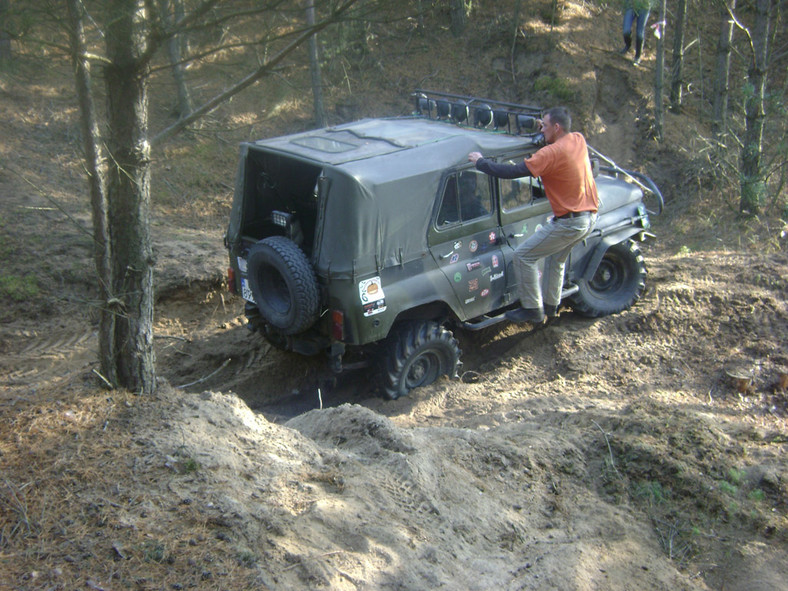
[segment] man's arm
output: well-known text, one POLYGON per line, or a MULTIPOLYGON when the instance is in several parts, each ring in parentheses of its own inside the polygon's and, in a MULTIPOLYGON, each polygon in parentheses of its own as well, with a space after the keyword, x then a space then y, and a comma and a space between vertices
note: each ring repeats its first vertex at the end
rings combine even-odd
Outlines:
POLYGON ((494 177, 508 179, 519 178, 533 176, 526 165, 524 160, 518 164, 501 164, 485 158, 479 152, 472 152, 469 156, 469 160, 475 163, 476 168, 482 172, 494 177))

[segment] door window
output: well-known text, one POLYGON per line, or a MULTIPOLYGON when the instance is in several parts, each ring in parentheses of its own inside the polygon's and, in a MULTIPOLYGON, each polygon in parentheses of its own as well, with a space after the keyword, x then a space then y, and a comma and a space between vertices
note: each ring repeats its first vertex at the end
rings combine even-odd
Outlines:
POLYGON ((450 175, 447 179, 444 190, 437 220, 438 228, 448 227, 452 225, 489 216, 492 211, 492 196, 489 179, 485 174, 475 170, 466 170, 450 175))
POLYGON ((541 181, 537 178, 527 177, 512 179, 499 179, 499 185, 502 208, 504 212, 509 212, 533 203, 534 199, 538 199, 545 196, 541 181))

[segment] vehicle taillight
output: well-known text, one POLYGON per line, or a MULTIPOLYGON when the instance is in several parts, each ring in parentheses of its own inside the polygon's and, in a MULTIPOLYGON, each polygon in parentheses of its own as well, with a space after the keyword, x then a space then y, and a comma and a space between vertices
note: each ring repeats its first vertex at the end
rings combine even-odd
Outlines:
POLYGON ((228 290, 231 294, 235 295, 237 294, 237 290, 235 278, 235 270, 230 266, 227 270, 227 280, 228 290))
POLYGON ((337 341, 344 341, 344 313, 340 310, 331 310, 331 319, 332 323, 331 330, 332 338, 337 341))

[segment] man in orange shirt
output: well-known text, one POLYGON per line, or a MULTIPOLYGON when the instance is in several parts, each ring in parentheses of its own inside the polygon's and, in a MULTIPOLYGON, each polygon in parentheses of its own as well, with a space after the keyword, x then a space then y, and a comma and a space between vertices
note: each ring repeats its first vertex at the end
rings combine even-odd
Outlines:
POLYGON ((546 314, 556 318, 560 302, 566 261, 573 247, 591 233, 596 222, 599 200, 585 140, 581 133, 571 132, 571 116, 565 108, 555 107, 544 113, 541 129, 547 145, 519 164, 502 164, 486 159, 478 152, 469 153, 468 159, 481 171, 498 178, 541 177, 554 217, 515 249, 514 268, 521 308, 506 313, 506 318, 513 322, 543 323, 546 314), (544 258, 544 290, 540 285, 537 263, 544 258))

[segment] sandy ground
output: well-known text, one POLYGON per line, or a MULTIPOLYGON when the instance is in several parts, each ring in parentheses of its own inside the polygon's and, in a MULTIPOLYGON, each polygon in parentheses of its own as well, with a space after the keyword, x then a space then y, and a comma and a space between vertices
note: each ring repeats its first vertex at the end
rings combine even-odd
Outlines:
MULTIPOLYGON (((374 370, 360 370, 334 380, 320 360, 276 351, 242 325, 241 302, 201 283, 183 284, 160 299, 156 330, 161 388, 155 399, 127 398, 113 419, 98 421, 68 393, 95 392, 94 336, 84 318, 55 315, 36 325, 19 318, 2 324, 3 435, 7 459, 18 460, 10 431, 44 407, 61 428, 73 422, 84 427, 85 446, 101 457, 100 449, 129 440, 133 453, 122 457, 123 483, 102 492, 86 485, 81 502, 102 498, 113 530, 131 529, 173 543, 196 521, 202 525, 193 546, 223 545, 248 558, 242 577, 264 588, 399 589, 781 589, 786 579, 786 394, 776 384, 787 363, 786 256, 715 252, 681 256, 664 254, 656 247, 645 257, 650 271, 646 296, 631 311, 593 321, 565 312, 557 322, 535 331, 506 327, 460 337, 464 362, 460 381, 443 379, 398 401, 379 398, 374 370), (725 372, 742 368, 752 375, 751 387, 739 393, 725 372)), ((93 552, 109 543, 97 532, 82 532, 93 552)), ((171 580, 190 581, 190 569, 170 568, 171 580)), ((195 258, 195 277, 206 260, 224 255, 220 250, 195 258)), ((65 437, 56 456, 61 457, 77 443, 65 437)), ((197 587, 222 588, 221 580, 198 581, 197 587)))

